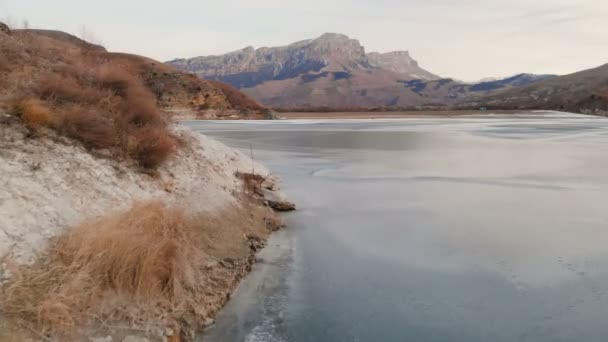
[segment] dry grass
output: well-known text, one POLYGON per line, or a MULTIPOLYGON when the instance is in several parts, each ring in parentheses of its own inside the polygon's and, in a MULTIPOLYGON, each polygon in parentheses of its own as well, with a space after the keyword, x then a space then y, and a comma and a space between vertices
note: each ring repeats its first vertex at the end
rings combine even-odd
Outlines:
POLYGON ((60 133, 80 141, 88 148, 114 150, 116 156, 131 156, 142 167, 149 169, 158 167, 175 152, 176 140, 170 133, 153 96, 136 78, 117 65, 109 63, 90 70, 85 70, 86 66, 77 64, 42 78, 28 99, 24 101, 22 118, 29 127, 29 121, 39 121, 46 120, 46 125, 56 129, 60 133), (49 104, 43 110, 36 110, 40 105, 34 106, 42 101, 49 104), (32 113, 45 115, 28 115, 32 113), (34 120, 27 121, 31 116, 34 120))
POLYGON ((68 137, 81 141, 86 147, 96 149, 111 149, 117 146, 119 134, 115 129, 112 121, 105 118, 103 113, 92 108, 88 108, 78 105, 72 105, 64 107, 59 123, 56 127, 59 132, 68 137))
POLYGON ((263 107, 237 90, 224 84, 202 80, 193 75, 184 73, 156 61, 139 56, 108 52, 101 47, 89 44, 62 32, 38 30, 16 31, 11 36, 0 34, 0 107, 23 119, 23 123, 33 130, 45 126, 81 142, 89 149, 110 149, 117 160, 134 155, 141 168, 156 168, 166 160, 175 149, 176 144, 165 123, 167 117, 161 108, 173 107, 223 111, 228 110, 242 110, 241 116, 254 117, 263 111, 263 107), (162 146, 152 146, 148 140, 134 150, 132 141, 142 141, 142 127, 157 135, 162 131, 162 146), (28 107, 23 116, 17 109, 28 107), (88 125, 84 122, 94 117, 94 122, 88 125), (142 153, 159 154, 143 156, 142 153), (88 129, 92 132, 82 132, 88 129))
POLYGON ((84 223, 52 243, 47 256, 35 266, 16 271, 16 281, 5 290, 1 307, 5 315, 34 329, 41 335, 63 339, 75 338, 81 328, 94 326, 99 322, 118 321, 114 324, 140 325, 144 327, 150 322, 166 326, 175 326, 186 331, 194 327, 180 327, 186 316, 201 320, 214 314, 223 304, 245 270, 246 262, 242 262, 243 267, 234 270, 234 260, 251 260, 252 247, 249 237, 258 242, 281 223, 274 214, 260 208, 232 208, 217 215, 190 216, 182 208, 168 207, 159 202, 137 204, 129 210, 84 223), (215 269, 208 266, 211 261, 231 260, 228 266, 215 269))
POLYGON ((203 282, 200 263, 204 261, 203 252, 194 245, 195 237, 194 227, 189 225, 182 210, 166 207, 159 203, 138 204, 127 212, 83 224, 55 242, 50 251, 49 259, 37 268, 22 273, 22 277, 7 289, 4 309, 8 313, 30 321, 45 334, 67 335, 82 322, 83 314, 98 304, 109 290, 138 304, 179 305, 188 303, 191 290, 203 282))
POLYGON ((177 147, 176 140, 164 130, 157 128, 146 127, 136 130, 133 134, 133 145, 130 149, 130 153, 133 159, 145 168, 152 169, 160 165, 173 154, 177 147))
POLYGON ((117 62, 112 55, 104 51, 71 44, 34 34, 0 37, 0 48, 4 54, 0 62, 11 67, 7 69, 0 68, 0 103, 14 115, 20 117, 25 125, 34 130, 43 127, 49 127, 66 136, 81 142, 89 149, 109 149, 116 158, 132 157, 143 168, 157 168, 175 151, 176 142, 169 130, 155 96, 143 83, 136 66, 117 62), (152 139, 158 139, 158 143, 152 143, 152 139))
POLYGON ((42 127, 48 127, 53 125, 55 119, 51 110, 41 101, 37 99, 28 99, 16 104, 14 110, 20 117, 26 126, 31 129, 38 129, 42 127))

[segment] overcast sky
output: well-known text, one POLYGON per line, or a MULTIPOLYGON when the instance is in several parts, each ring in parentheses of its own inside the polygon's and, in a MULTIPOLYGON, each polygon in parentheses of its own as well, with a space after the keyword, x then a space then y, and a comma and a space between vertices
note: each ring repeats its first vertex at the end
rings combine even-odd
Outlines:
POLYGON ((59 29, 80 35, 82 25, 110 50, 135 53, 162 60, 228 52, 251 45, 256 47, 281 45, 318 36, 325 32, 343 33, 359 40, 370 51, 409 50, 422 67, 441 76, 473 81, 484 77, 507 76, 522 72, 566 74, 608 63, 608 0, 307 0, 301 1, 279 0, 174 0, 170 1, 114 0, 95 1, 75 0, 0 0, 0 18, 19 25, 26 18, 32 27, 59 29))

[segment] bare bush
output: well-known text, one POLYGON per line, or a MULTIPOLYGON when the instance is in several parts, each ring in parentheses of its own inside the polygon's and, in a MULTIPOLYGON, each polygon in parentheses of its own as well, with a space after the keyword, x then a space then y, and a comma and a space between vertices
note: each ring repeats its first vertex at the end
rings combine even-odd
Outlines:
POLYGON ((0 98, 11 98, 20 103, 12 112, 22 119, 24 124, 31 128, 45 126, 55 129, 59 133, 82 142, 89 149, 112 149, 112 155, 119 157, 130 156, 143 168, 153 169, 159 167, 176 149, 177 145, 157 104, 156 98, 140 79, 137 67, 113 61, 110 54, 104 51, 82 49, 66 45, 66 51, 59 51, 60 42, 47 37, 29 34, 27 39, 0 41, 0 48, 8 52, 0 55, 0 71, 4 69, 4 65, 12 66, 7 77, 0 79, 0 98))
POLYGON ((58 129, 61 133, 69 137, 81 141, 87 148, 106 149, 110 149, 114 147, 118 144, 118 138, 117 133, 112 123, 111 119, 104 118, 104 114, 91 108, 87 108, 77 105, 65 108, 58 129))
POLYGON ((43 127, 49 127, 53 125, 55 118, 50 108, 41 101, 37 99, 29 99, 18 102, 16 105, 15 111, 17 111, 23 122, 29 129, 37 129, 43 127))
POLYGON ((130 155, 143 167, 149 169, 153 169, 160 165, 170 157, 174 152, 177 146, 176 140, 164 130, 156 127, 144 127, 133 132, 133 140, 132 145, 130 148, 130 155))

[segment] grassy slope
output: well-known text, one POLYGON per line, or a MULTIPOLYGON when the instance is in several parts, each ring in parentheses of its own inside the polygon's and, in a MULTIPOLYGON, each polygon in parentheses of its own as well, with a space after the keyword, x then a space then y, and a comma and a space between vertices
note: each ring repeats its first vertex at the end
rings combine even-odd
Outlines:
POLYGON ((202 80, 145 57, 118 53, 110 53, 101 47, 89 44, 71 35, 56 31, 34 30, 16 30, 11 35, 0 33, 0 108, 17 118, 35 134, 42 128, 50 128, 65 136, 78 140, 91 149, 108 150, 114 158, 133 160, 143 168, 154 169, 171 156, 180 143, 167 130, 167 122, 170 117, 165 110, 173 108, 186 108, 195 113, 213 110, 217 113, 228 112, 245 117, 263 117, 264 108, 228 86, 202 80))

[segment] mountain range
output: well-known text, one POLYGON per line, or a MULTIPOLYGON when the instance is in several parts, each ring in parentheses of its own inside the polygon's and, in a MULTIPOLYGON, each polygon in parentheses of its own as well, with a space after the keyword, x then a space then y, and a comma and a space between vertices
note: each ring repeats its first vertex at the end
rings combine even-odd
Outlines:
POLYGON ((509 89, 483 98, 470 100, 460 104, 469 107, 486 106, 490 108, 505 109, 519 108, 524 109, 550 109, 589 114, 608 116, 608 63, 599 67, 563 76, 545 79, 535 83, 509 89))
POLYGON ((228 83, 265 105, 276 108, 416 108, 483 104, 485 99, 504 92, 557 78, 555 75, 544 75, 522 74, 499 80, 489 80, 471 84, 441 77, 421 67, 408 51, 397 51, 385 53, 367 52, 359 41, 342 34, 327 33, 315 39, 306 40, 280 47, 247 48, 222 55, 177 59, 167 62, 171 66, 197 75, 202 78, 228 83))
POLYGON ((220 56, 197 57, 190 59, 172 60, 169 64, 179 69, 193 73, 203 78, 225 82, 231 84, 264 104, 275 107, 286 107, 327 106, 331 107, 352 106, 364 107, 369 106, 405 105, 415 102, 417 96, 405 89, 400 81, 415 79, 435 80, 440 78, 425 70, 405 51, 394 52, 385 54, 373 53, 367 54, 363 46, 358 41, 341 34, 327 33, 316 39, 302 41, 283 47, 254 49, 250 47, 220 56))

